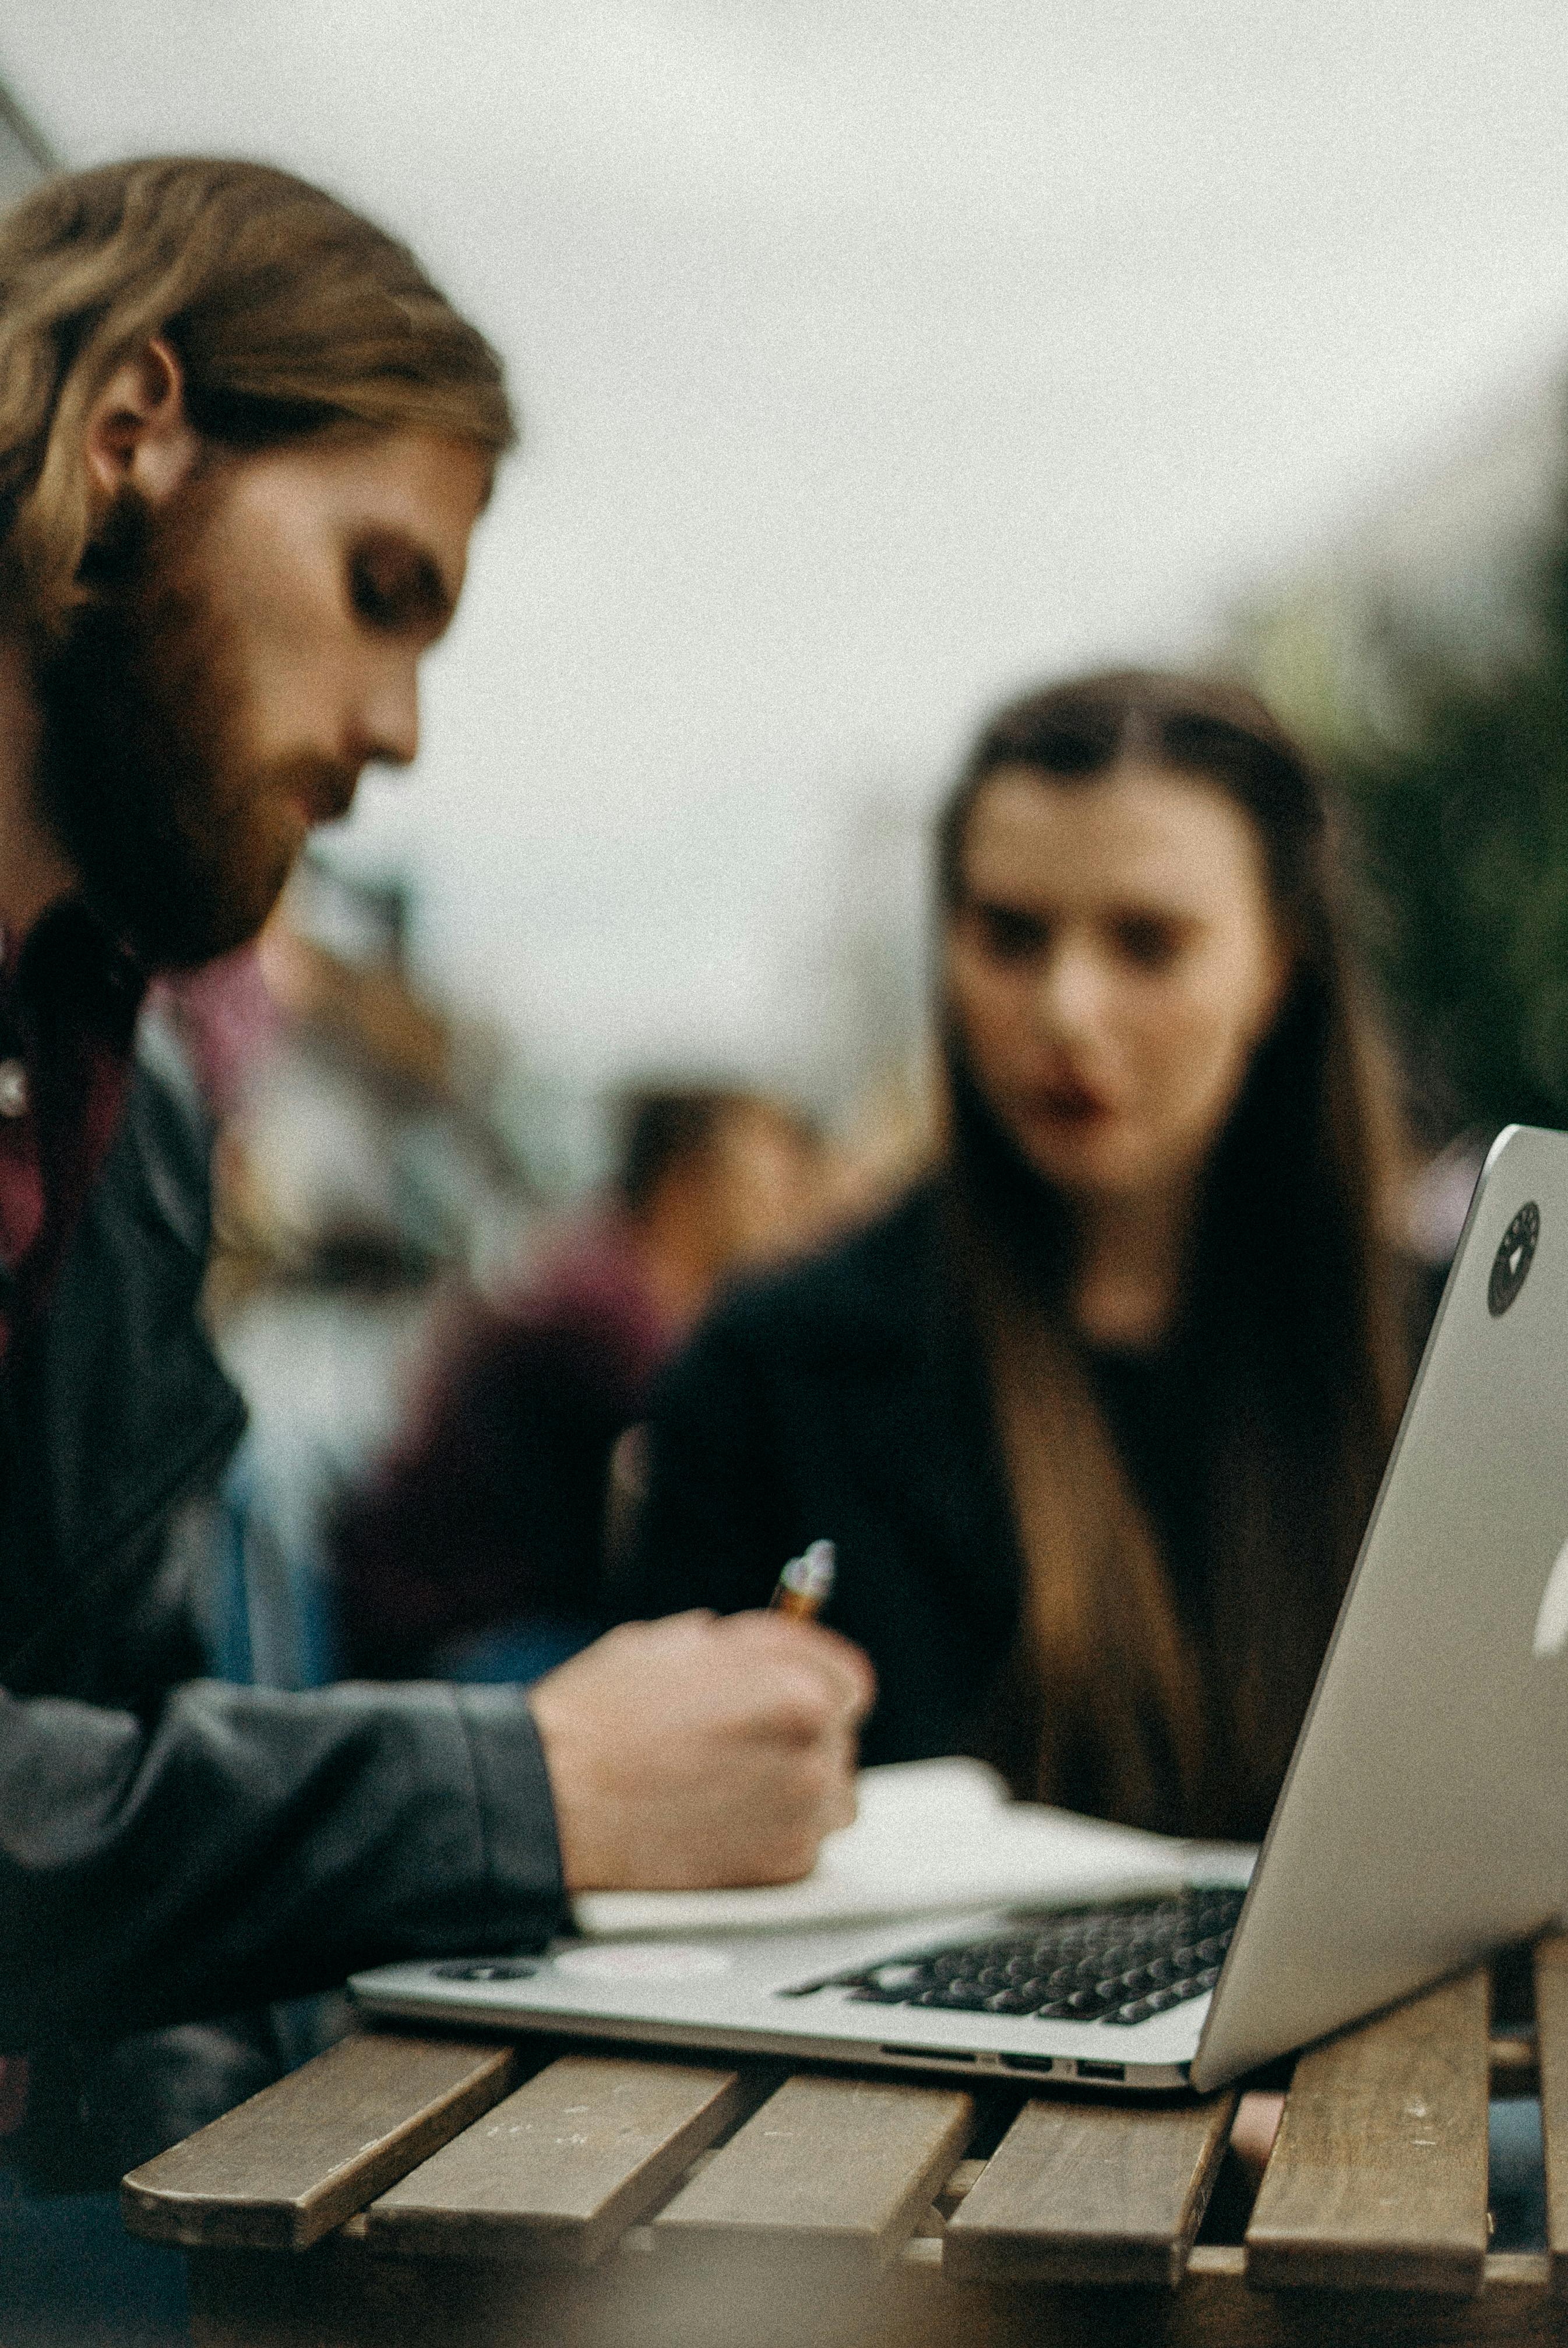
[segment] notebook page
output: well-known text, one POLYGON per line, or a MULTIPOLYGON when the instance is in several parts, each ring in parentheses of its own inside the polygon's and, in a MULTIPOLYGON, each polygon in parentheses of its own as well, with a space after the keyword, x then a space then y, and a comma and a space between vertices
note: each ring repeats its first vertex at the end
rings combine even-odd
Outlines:
MULTIPOLYGON (((1056 1809, 1009 1802, 1001 1779, 977 1761, 950 1759, 888 1766, 862 1772, 858 1783, 859 1814, 854 1825, 826 1838, 813 1874, 791 1885, 695 1892, 602 1892, 581 1895, 573 1904, 578 1929, 596 1938, 793 1930, 1038 1901, 1061 1904, 1173 1886, 1191 1878, 1192 1845, 1056 1809)), ((1251 1854, 1233 1851, 1217 1876, 1206 1867, 1207 1879, 1237 1879, 1251 1854)))

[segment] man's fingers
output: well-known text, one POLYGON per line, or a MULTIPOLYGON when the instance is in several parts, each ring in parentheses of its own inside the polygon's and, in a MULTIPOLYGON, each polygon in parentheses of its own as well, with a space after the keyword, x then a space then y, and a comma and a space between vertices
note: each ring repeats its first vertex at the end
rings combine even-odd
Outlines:
POLYGON ((863 1718, 876 1697, 875 1670, 861 1649, 837 1631, 818 1623, 777 1613, 750 1612, 722 1618, 712 1625, 714 1636, 733 1643, 738 1659, 747 1650, 759 1658, 764 1653, 804 1666, 821 1678, 836 1713, 852 1722, 863 1718))
POLYGON ((813 1643, 821 1654, 823 1667, 838 1674, 846 1691, 846 1706, 849 1718, 856 1723, 866 1715, 875 1701, 876 1684, 874 1667, 863 1650, 840 1632, 824 1625, 809 1623, 802 1626, 811 1633, 813 1643))
POLYGON ((624 1625, 537 1683, 529 1695, 554 1792, 563 1864, 571 1889, 691 1886, 793 1879, 810 1870, 824 1836, 852 1822, 855 1813, 856 1730, 874 1693, 871 1668, 855 1645, 832 1630, 768 1612, 721 1619, 697 1610, 659 1622, 624 1625))
POLYGON ((857 1748, 853 1734, 845 1734, 839 1739, 825 1810, 828 1831, 836 1830, 853 1824, 857 1814, 856 1781, 857 1762, 857 1748))
POLYGON ((661 1632, 683 1639, 694 1637, 716 1621, 713 1610, 709 1608, 692 1608, 658 1620, 654 1625, 630 1625, 625 1627, 656 1629, 661 1632))

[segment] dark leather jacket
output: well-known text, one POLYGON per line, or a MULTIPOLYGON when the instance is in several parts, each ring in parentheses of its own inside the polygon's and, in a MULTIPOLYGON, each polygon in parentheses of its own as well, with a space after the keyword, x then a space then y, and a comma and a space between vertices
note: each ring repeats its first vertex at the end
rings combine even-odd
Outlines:
POLYGON ((513 1691, 348 1685, 296 1695, 203 1682, 190 1593, 168 1529, 180 1506, 218 1477, 244 1421, 241 1406, 210 1350, 196 1313, 208 1241, 205 1149, 176 1102, 139 1072, 124 1126, 78 1229, 45 1320, 20 1343, 0 1388, 0 2052, 27 2052, 34 2078, 23 2166, 52 2186, 100 2184, 261 2082, 277 2061, 261 2021, 213 2022, 339 1982, 352 1968, 400 1955, 514 1946, 548 1933, 561 1910, 559 1867, 548 1782, 528 1710, 513 1691))

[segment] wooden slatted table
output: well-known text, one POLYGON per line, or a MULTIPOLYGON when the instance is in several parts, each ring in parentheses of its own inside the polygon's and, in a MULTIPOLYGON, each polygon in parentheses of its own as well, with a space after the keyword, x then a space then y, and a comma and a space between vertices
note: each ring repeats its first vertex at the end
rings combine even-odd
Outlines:
POLYGON ((1286 2343, 1568 2343, 1568 1938, 1542 1945, 1534 1960, 1539 2044, 1491 2038, 1488 1977, 1457 1979, 1301 2058, 1243 2241, 1197 2239, 1225 2152, 1235 2097, 1131 2103, 857 2077, 756 2065, 479 2044, 379 2031, 354 2037, 126 2179, 123 2205, 133 2230, 187 2249, 200 2348, 1286 2348, 1286 2343), (1532 2093, 1542 2100, 1549 2246, 1541 2255, 1488 2253, 1488 2093, 1532 2093))

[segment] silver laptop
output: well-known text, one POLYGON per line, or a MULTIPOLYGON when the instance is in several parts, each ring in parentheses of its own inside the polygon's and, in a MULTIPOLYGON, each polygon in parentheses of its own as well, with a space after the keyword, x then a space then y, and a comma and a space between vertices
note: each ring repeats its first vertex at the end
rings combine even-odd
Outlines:
POLYGON ((352 1986, 364 2006, 384 2016, 904 2068, 1056 2077, 1114 2088, 1214 2087, 1543 1929, 1568 1908, 1568 1136, 1512 1127, 1490 1153, 1362 1550, 1250 1888, 1214 1873, 1161 1897, 756 1938, 556 1943, 548 1952, 398 1964, 358 1976, 352 1986))

